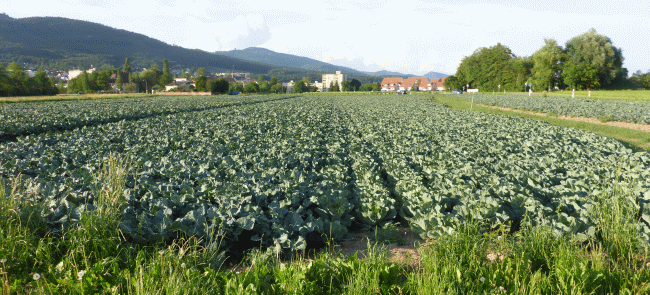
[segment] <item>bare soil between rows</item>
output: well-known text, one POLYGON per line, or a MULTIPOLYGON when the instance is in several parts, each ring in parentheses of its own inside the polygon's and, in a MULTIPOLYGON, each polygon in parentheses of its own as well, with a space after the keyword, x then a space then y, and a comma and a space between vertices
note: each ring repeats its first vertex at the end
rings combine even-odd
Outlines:
POLYGON ((606 125, 616 127, 624 128, 646 132, 650 132, 650 125, 646 124, 633 123, 629 122, 614 121, 602 122, 596 118, 582 117, 567 116, 563 115, 552 116, 547 113, 540 112, 526 111, 521 110, 502 107, 486 105, 482 104, 477 104, 477 105, 490 108, 514 112, 521 113, 543 117, 551 117, 566 120, 584 122, 594 124, 602 125, 606 125))

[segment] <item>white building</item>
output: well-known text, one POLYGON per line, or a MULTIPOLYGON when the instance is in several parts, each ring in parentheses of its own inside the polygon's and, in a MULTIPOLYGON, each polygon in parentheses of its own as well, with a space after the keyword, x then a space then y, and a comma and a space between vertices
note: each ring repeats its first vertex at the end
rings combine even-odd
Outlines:
POLYGON ((336 74, 323 74, 322 83, 322 90, 327 89, 328 92, 330 87, 333 83, 337 83, 340 89, 342 82, 346 80, 346 75, 341 73, 341 71, 336 71, 336 74))
MULTIPOLYGON (((84 71, 82 70, 72 70, 68 72, 68 80, 71 80, 77 77, 83 73, 84 71)), ((95 68, 91 68, 91 69, 85 71, 88 73, 88 74, 92 73, 97 70, 95 68)))

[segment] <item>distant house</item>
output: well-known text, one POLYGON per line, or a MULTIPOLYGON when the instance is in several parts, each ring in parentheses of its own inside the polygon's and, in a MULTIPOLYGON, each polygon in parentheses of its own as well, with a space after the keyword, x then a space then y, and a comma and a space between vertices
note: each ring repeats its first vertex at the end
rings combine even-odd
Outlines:
POLYGON ((381 85, 381 91, 396 91, 400 89, 402 83, 403 83, 404 79, 400 77, 387 77, 382 80, 381 85))
POLYGON ((444 85, 444 83, 446 79, 446 77, 445 77, 438 79, 434 79, 429 82, 433 85, 433 90, 442 91, 443 91, 447 90, 444 85))
POLYGON ((400 89, 401 90, 408 90, 406 91, 418 90, 423 89, 420 91, 424 91, 427 89, 428 79, 429 78, 423 77, 410 77, 406 79, 405 79, 403 83, 401 84, 400 89))
MULTIPOLYGON (((71 80, 77 77, 83 73, 85 71, 83 70, 72 70, 68 72, 68 79, 71 80)), ((84 70, 89 74, 94 72, 97 70, 94 68, 92 68, 88 70, 84 70)))
POLYGON ((167 91, 178 88, 179 89, 192 89, 196 88, 196 85, 194 81, 188 80, 185 78, 175 78, 173 82, 169 84, 165 85, 165 91, 167 91))

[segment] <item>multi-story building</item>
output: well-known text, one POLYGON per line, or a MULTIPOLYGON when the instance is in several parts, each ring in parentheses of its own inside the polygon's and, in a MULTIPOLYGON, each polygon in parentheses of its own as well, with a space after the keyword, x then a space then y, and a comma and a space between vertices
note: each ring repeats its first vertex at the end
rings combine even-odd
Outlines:
POLYGON ((337 83, 339 85, 339 89, 340 89, 342 82, 346 80, 346 75, 342 73, 340 72, 342 71, 338 71, 337 70, 335 74, 323 74, 322 83, 323 87, 322 85, 323 90, 327 89, 328 92, 330 88, 330 87, 333 83, 337 83))

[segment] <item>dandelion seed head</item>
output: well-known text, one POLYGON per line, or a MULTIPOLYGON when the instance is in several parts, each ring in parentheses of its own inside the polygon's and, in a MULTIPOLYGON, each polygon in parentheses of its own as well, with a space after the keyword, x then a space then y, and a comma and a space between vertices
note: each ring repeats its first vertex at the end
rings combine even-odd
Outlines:
POLYGON ((37 281, 40 280, 41 276, 39 275, 41 274, 35 273, 33 275, 33 280, 37 281))
POLYGON ((182 263, 181 266, 182 268, 186 268, 186 263, 182 263))
POLYGON ((646 267, 650 267, 650 262, 648 262, 647 264, 646 262, 646 267))
POLYGON ((487 254, 487 259, 491 262, 495 261, 497 257, 495 254, 491 253, 489 254, 487 254))
POLYGON ((485 279, 484 277, 480 277, 479 279, 482 283, 483 281, 484 283, 485 279))
POLYGON ((160 250, 157 252, 161 255, 165 254, 164 253, 164 250, 160 250))
POLYGON ((1 263, 3 264, 6 263, 7 259, 1 259, 0 262, 1 263))
POLYGON ((501 241, 499 240, 502 240, 502 236, 498 236, 497 239, 497 240, 501 241))

